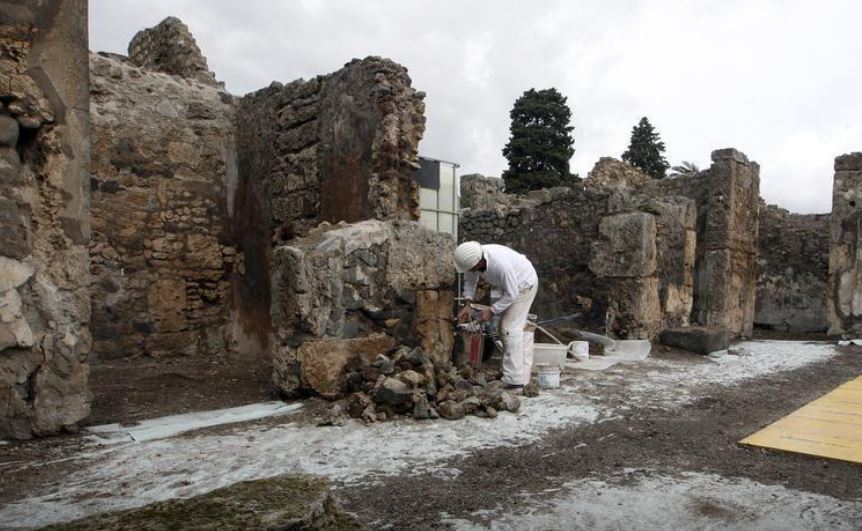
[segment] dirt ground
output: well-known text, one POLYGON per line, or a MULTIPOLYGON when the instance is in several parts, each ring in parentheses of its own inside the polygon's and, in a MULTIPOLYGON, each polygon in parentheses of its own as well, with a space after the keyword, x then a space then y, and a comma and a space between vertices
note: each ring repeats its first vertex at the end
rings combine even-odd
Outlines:
MULTIPOLYGON (((761 485, 775 485, 823 496, 857 507, 862 501, 862 465, 739 446, 736 442, 862 373, 862 347, 845 347, 836 355, 790 370, 770 372, 729 385, 693 383, 695 401, 671 408, 664 398, 640 407, 635 391, 618 383, 636 381, 653 371, 687 367, 717 368, 699 356, 656 346, 648 369, 627 366, 614 373, 591 373, 575 387, 623 413, 552 430, 528 444, 487 446, 437 463, 429 472, 410 468, 394 474, 375 470, 381 460, 363 461, 364 453, 399 443, 392 437, 400 430, 420 432, 431 438, 453 426, 469 426, 466 421, 386 423, 372 427, 356 426, 345 431, 315 427, 316 417, 330 403, 317 399, 307 400, 296 415, 199 430, 173 439, 106 451, 105 460, 77 459, 83 441, 78 434, 0 446, 0 511, 29 498, 36 508, 42 498, 58 506, 100 503, 95 497, 131 499, 166 485, 180 494, 199 488, 202 480, 216 486, 225 473, 245 470, 250 466, 271 474, 283 469, 318 470, 324 475, 350 465, 372 480, 334 482, 335 495, 360 522, 372 529, 439 529, 452 527, 452 520, 503 529, 524 527, 502 523, 487 515, 490 509, 541 514, 535 500, 566 489, 571 482, 593 478, 602 482, 599 495, 611 486, 632 487, 654 471, 664 474, 707 473, 726 478, 747 478, 761 485), (234 446, 223 446, 221 441, 234 441, 234 446)), ((233 406, 272 398, 268 375, 223 365, 177 360, 168 369, 141 361, 93 368, 95 398, 93 423, 118 422, 131 423, 145 417, 233 406)), ((724 518, 745 530, 744 509, 706 501, 694 508, 693 518, 724 518)), ((624 529, 612 519, 590 528, 624 529)), ((555 410, 532 409, 533 413, 553 415, 555 410)), ((551 524, 540 529, 572 528, 551 524)), ((518 421, 514 416, 498 419, 504 422, 518 421)), ((464 447, 476 448, 474 440, 464 447)))
POLYGON ((862 499, 862 465, 739 446, 738 441, 858 375, 862 369, 862 349, 855 348, 829 361, 729 387, 717 386, 711 396, 674 412, 656 409, 636 409, 625 418, 571 429, 556 430, 536 445, 497 448, 479 451, 468 457, 451 460, 450 466, 461 472, 442 486, 439 476, 431 474, 406 474, 387 479, 381 485, 345 488, 340 491, 346 509, 356 514, 364 524, 378 525, 382 522, 394 529, 435 529, 449 527, 438 522, 441 514, 475 521, 474 512, 498 506, 514 511, 528 503, 523 493, 541 493, 578 478, 597 477, 607 481, 631 481, 632 475, 622 473, 623 469, 640 468, 708 472, 724 476, 748 478, 764 484, 775 484, 849 501, 862 499))
POLYGON ((90 386, 93 396, 91 415, 85 420, 84 425, 96 425, 110 423, 131 423, 144 419, 196 411, 218 409, 244 405, 276 398, 277 394, 272 384, 269 367, 262 363, 242 364, 228 360, 205 360, 189 358, 152 359, 146 358, 96 362, 91 366, 90 386))

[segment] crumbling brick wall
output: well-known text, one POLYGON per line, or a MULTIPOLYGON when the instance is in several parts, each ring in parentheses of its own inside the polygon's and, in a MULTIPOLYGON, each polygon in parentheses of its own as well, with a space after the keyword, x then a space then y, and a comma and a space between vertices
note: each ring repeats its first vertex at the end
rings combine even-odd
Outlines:
POLYGON ((231 274, 241 260, 231 242, 226 201, 228 181, 235 175, 232 97, 214 86, 136 67, 120 56, 90 55, 92 143, 92 207, 93 231, 90 245, 93 279, 92 291, 94 351, 101 358, 182 355, 212 356, 228 352, 228 314, 231 274))
POLYGON ((0 438, 26 438, 71 429, 89 413, 88 360, 91 342, 88 326, 90 315, 87 241, 89 237, 88 131, 87 2, 59 0, 54 2, 30 3, 0 1, 0 137, 0 438))
POLYGON ((862 152, 855 152, 836 157, 834 167, 832 210, 830 229, 831 236, 827 296, 827 315, 830 335, 845 335, 857 338, 862 334, 862 261, 859 257, 862 250, 862 152))
POLYGON ((273 337, 270 319, 270 262, 273 247, 305 234, 321 222, 354 222, 364 220, 419 219, 418 188, 411 175, 418 164, 418 144, 424 131, 424 94, 413 89, 405 68, 387 59, 371 57, 345 64, 344 68, 332 74, 282 85, 278 83, 244 97, 239 105, 237 130, 239 181, 231 199, 234 206, 232 213, 233 235, 245 257, 245 274, 237 285, 236 310, 237 326, 266 344, 273 337))
POLYGON ((222 84, 216 81, 214 73, 209 70, 206 60, 186 25, 174 17, 168 17, 154 27, 145 29, 137 33, 130 42, 128 49, 129 62, 134 65, 155 72, 160 72, 186 79, 192 79, 208 85, 221 86, 222 84))
POLYGON ((804 332, 825 331, 827 327, 826 310, 826 298, 828 271, 829 239, 824 236, 829 233, 830 214, 793 214, 784 209, 761 202, 758 238, 758 274, 756 290, 755 326, 783 331, 804 332))

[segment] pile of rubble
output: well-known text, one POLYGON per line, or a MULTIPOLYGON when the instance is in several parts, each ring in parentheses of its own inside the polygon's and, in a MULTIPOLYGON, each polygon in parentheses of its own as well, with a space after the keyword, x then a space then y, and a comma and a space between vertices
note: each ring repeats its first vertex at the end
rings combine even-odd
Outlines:
MULTIPOLYGON (((347 368, 344 378, 344 388, 350 395, 332 406, 321 420, 320 425, 342 425, 348 417, 359 418, 368 423, 383 421, 398 416, 408 416, 418 419, 439 419, 457 420, 469 415, 494 419, 500 411, 518 412, 521 400, 499 380, 500 372, 491 368, 475 369, 469 364, 457 367, 449 363, 435 362, 418 347, 412 348, 401 346, 391 356, 381 355, 372 363, 361 366, 361 361, 347 368)), ((538 396, 538 385, 533 381, 523 390, 524 396, 538 396)))

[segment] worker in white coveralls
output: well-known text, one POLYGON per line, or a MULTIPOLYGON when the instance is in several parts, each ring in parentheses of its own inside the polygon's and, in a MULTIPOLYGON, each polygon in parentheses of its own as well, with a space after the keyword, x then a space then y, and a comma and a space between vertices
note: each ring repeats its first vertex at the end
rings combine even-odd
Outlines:
POLYGON ((489 321, 496 315, 501 315, 500 328, 505 348, 502 366, 503 373, 502 382, 512 387, 521 387, 529 383, 531 373, 532 355, 523 349, 523 332, 527 321, 530 308, 535 298, 538 286, 538 276, 531 262, 523 255, 503 245, 491 244, 483 245, 474 241, 461 243, 455 250, 454 263, 457 271, 464 274, 463 296, 467 303, 458 316, 462 321, 468 318, 480 275, 487 282, 502 292, 502 297, 488 309, 482 311, 480 319, 483 323, 489 321))

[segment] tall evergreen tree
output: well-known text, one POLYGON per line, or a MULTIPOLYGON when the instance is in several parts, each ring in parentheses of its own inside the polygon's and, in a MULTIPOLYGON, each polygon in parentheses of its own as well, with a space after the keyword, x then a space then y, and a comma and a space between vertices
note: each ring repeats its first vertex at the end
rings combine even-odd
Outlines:
POLYGON ((509 163, 509 168, 502 174, 508 193, 525 193, 531 190, 556 186, 570 185, 579 182, 577 175, 570 174, 569 162, 574 153, 572 133, 574 128, 569 125, 572 113, 567 104, 567 98, 563 96, 554 88, 536 91, 534 88, 524 92, 516 101, 511 112, 510 139, 502 151, 509 163))
POLYGON ((658 179, 664 178, 670 165, 664 157, 665 145, 646 117, 643 117, 637 125, 633 128, 629 147, 622 155, 622 160, 639 168, 652 177, 658 179))

